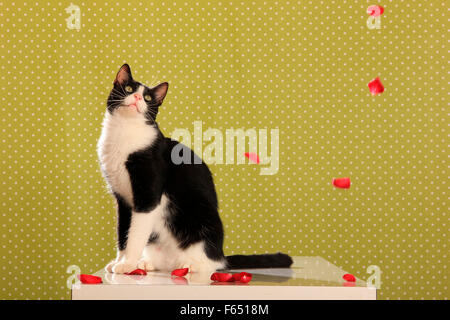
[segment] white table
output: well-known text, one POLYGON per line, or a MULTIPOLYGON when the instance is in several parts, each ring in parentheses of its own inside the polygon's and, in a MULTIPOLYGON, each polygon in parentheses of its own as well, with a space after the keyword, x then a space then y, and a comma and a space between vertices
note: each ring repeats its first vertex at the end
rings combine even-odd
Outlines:
POLYGON ((347 282, 341 278, 346 272, 320 257, 294 257, 294 265, 289 269, 254 269, 230 270, 231 273, 244 271, 254 274, 251 282, 247 284, 233 283, 213 283, 210 279, 211 274, 190 273, 183 279, 171 277, 168 272, 150 272, 145 276, 137 276, 113 274, 101 270, 94 274, 103 278, 103 284, 74 284, 72 288, 72 300, 114 300, 118 299, 149 300, 314 300, 318 299, 325 300, 376 300, 376 288, 367 287, 365 281, 358 279, 352 283, 347 282))

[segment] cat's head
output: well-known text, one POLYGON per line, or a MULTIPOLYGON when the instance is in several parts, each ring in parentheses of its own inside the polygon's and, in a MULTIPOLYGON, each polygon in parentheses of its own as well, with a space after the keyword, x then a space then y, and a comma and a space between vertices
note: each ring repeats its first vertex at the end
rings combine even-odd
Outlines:
POLYGON ((168 83, 166 82, 160 84, 152 88, 146 86, 141 83, 134 80, 131 73, 131 70, 128 64, 124 64, 118 72, 114 81, 114 86, 109 95, 107 102, 107 110, 113 115, 117 113, 127 117, 143 117, 152 123, 155 122, 159 107, 162 103, 166 95, 168 88, 168 83))

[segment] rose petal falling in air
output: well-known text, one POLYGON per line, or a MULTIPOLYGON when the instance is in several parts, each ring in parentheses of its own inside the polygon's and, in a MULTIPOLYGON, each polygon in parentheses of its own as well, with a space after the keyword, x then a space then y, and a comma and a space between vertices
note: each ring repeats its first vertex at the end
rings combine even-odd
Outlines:
POLYGON ((334 186, 338 188, 342 188, 346 189, 350 188, 351 182, 349 177, 346 177, 342 178, 334 178, 332 182, 334 186))
POLYGON ((384 92, 384 87, 381 82, 378 76, 377 78, 376 78, 370 82, 369 82, 368 86, 371 94, 373 95, 382 94, 380 93, 384 92))
POLYGON ((355 279, 354 275, 350 274, 345 274, 344 276, 343 274, 343 279, 349 282, 354 282, 356 281, 356 277, 355 279))
POLYGON ((84 284, 98 284, 102 283, 102 278, 97 276, 85 274, 80 274, 79 276, 79 280, 84 284))
POLYGON ((147 275, 147 272, 145 270, 141 269, 137 269, 135 270, 134 270, 128 273, 125 274, 129 275, 147 275))
POLYGON ((173 276, 177 276, 180 277, 184 276, 189 272, 189 268, 184 268, 180 269, 176 269, 171 272, 172 277, 173 276))
POLYGON ((377 17, 382 15, 384 11, 384 8, 382 6, 376 5, 372 5, 367 8, 367 13, 372 16, 377 17))
POLYGON ((260 162, 259 156, 255 153, 245 153, 244 155, 251 161, 255 163, 259 164, 260 162))

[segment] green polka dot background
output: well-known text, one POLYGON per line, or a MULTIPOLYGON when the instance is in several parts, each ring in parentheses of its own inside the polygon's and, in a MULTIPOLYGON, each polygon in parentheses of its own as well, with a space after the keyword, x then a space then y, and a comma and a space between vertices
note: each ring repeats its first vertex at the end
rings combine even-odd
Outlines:
POLYGON ((1 175, 0 194, 0 299, 70 299, 67 268, 75 264, 85 273, 95 273, 115 256, 115 204, 101 175, 96 150, 107 96, 119 67, 126 62, 131 66, 135 78, 149 86, 168 81, 171 87, 158 115, 159 126, 167 136, 177 128, 193 129, 194 121, 201 121, 203 128, 215 128, 224 132, 230 128, 279 129, 279 171, 273 175, 260 175, 258 165, 210 165, 215 180, 225 232, 225 254, 282 252, 300 256, 320 256, 362 279, 368 279, 367 266, 378 265, 382 273, 378 299, 448 299, 448 224, 446 150, 447 122, 445 116, 446 92, 445 3, 438 1, 253 1, 118 1, 98 2, 74 1, 0 2, 0 171, 1 175), (367 28, 367 8, 370 4, 384 6, 379 29, 367 28), (68 29, 66 8, 72 4, 80 8, 79 28, 68 29), (386 89, 382 94, 371 96, 367 84, 378 76, 386 89), (331 182, 335 177, 351 177, 350 189, 336 189, 331 182))

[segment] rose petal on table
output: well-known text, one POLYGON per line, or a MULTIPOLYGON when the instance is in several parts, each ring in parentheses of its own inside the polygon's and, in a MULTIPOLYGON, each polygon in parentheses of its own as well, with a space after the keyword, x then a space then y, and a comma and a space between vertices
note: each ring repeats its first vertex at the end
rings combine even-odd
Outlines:
POLYGON ((379 78, 380 77, 378 77, 373 80, 369 82, 368 86, 371 94, 374 95, 381 94, 383 91, 384 93, 384 87, 381 82, 379 78))
POLYGON ((245 272, 241 272, 239 281, 243 283, 247 283, 251 281, 252 277, 252 274, 250 273, 245 272))
POLYGON ((228 273, 213 273, 210 279, 214 281, 223 282, 229 282, 234 281, 233 276, 232 274, 228 273))
POLYGON ((210 278, 210 280, 214 281, 218 281, 218 277, 217 274, 219 273, 213 273, 210 278))
POLYGON ((137 269, 135 270, 134 270, 128 273, 124 273, 127 275, 147 275, 147 272, 145 270, 141 269, 137 269))
POLYGON ((349 274, 344 274, 342 278, 347 281, 350 282, 355 282, 356 280, 357 279, 353 276, 355 275, 349 274))
POLYGON ((232 282, 233 280, 232 274, 228 273, 219 273, 218 277, 218 281, 221 282, 232 282))
POLYGON ((180 269, 176 269, 171 272, 172 277, 173 276, 177 276, 180 277, 184 276, 189 272, 189 268, 184 268, 180 269))
POLYGON ((376 5, 372 5, 367 8, 367 13, 372 16, 376 17, 381 16, 384 12, 384 8, 382 6, 376 5))
POLYGON ((351 182, 349 177, 346 177, 342 178, 334 178, 332 182, 333 185, 338 188, 342 188, 346 189, 350 188, 351 182))
POLYGON ((85 274, 80 274, 78 277, 80 281, 84 284, 97 284, 102 283, 102 278, 97 276, 85 274))
POLYGON ((251 161, 255 163, 259 164, 260 162, 259 156, 255 153, 245 153, 244 155, 251 161))
POLYGON ((232 275, 234 281, 240 281, 241 275, 241 273, 236 273, 232 275))

